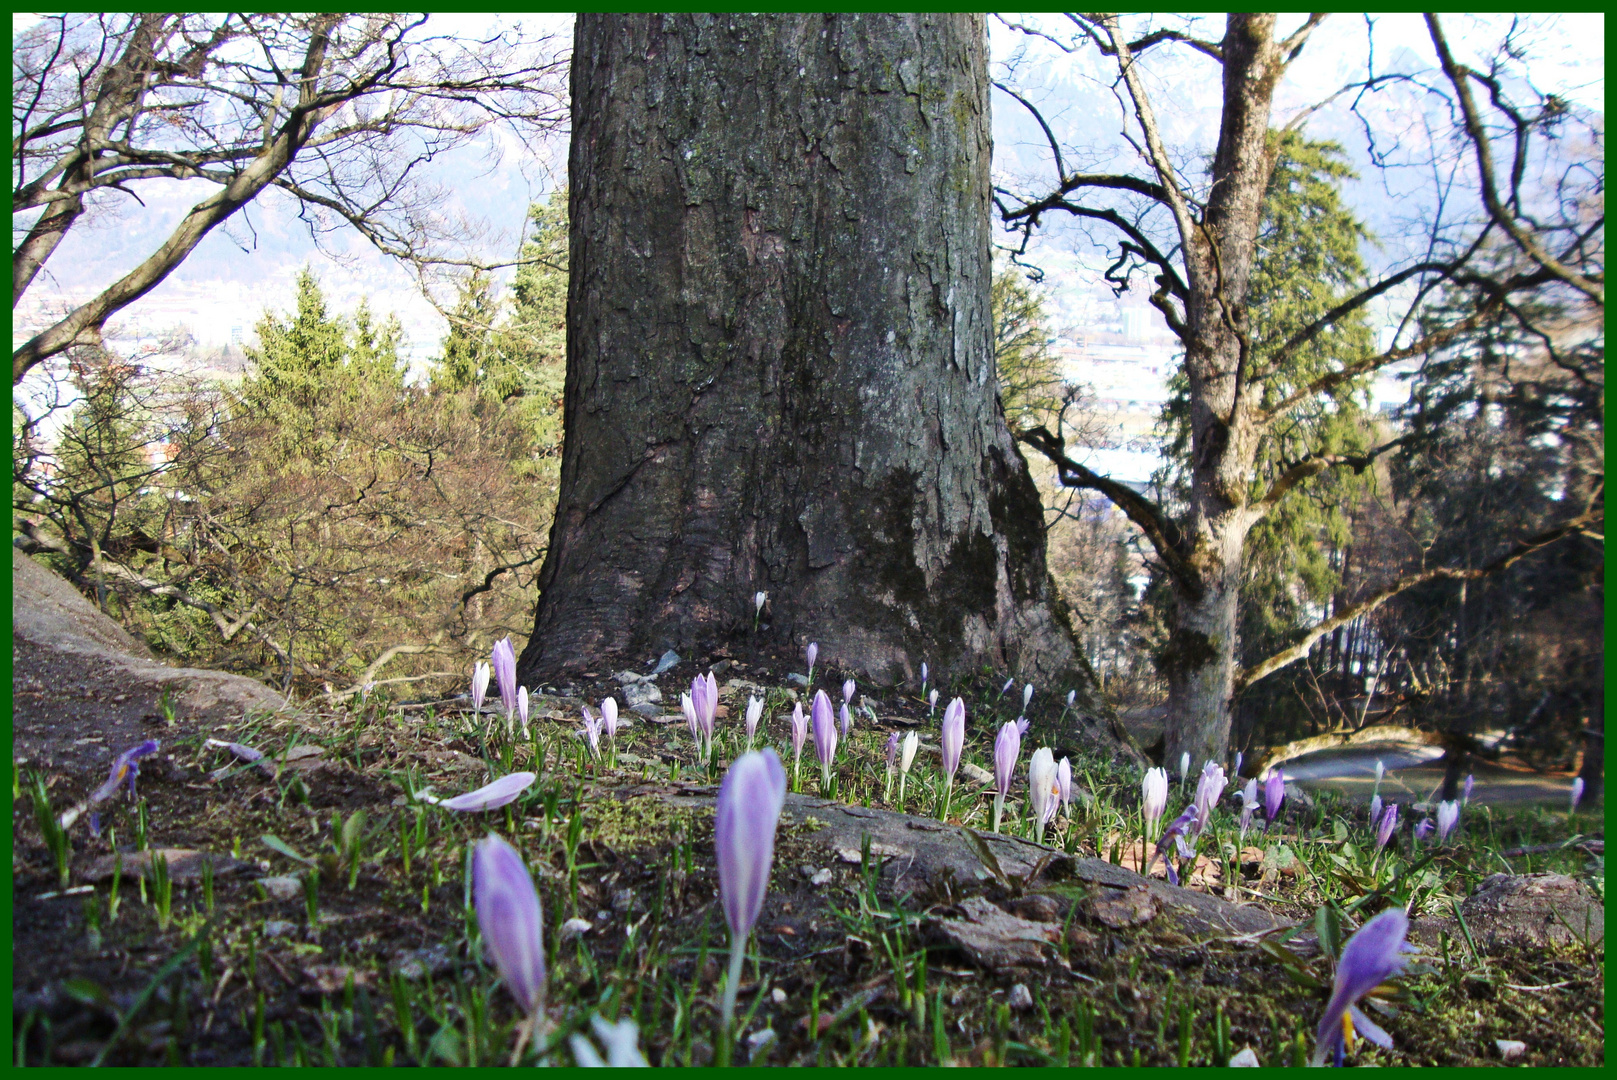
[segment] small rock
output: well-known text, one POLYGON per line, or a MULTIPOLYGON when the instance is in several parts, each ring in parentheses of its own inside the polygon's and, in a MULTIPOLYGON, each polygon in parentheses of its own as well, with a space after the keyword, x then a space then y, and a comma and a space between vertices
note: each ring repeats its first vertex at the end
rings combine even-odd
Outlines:
POLYGON ((565 921, 560 928, 560 940, 566 941, 579 936, 593 928, 592 924, 587 920, 575 917, 565 921))
POLYGON ((1106 894, 1095 897, 1086 902, 1087 914, 1096 921, 1112 929, 1122 929, 1146 924, 1156 918, 1159 912, 1158 902, 1147 886, 1140 884, 1124 890, 1108 890, 1106 894))
POLYGON ((1482 947, 1557 944, 1570 944, 1587 940, 1592 946, 1603 942, 1603 904, 1590 887, 1568 876, 1554 873, 1511 875, 1500 873, 1484 879, 1460 907, 1471 933, 1482 947))
POLYGON ((170 880, 179 885, 200 881, 204 863, 211 863, 215 876, 241 872, 250 868, 250 864, 223 855, 186 849, 164 848, 145 851, 113 853, 96 859, 81 875, 83 880, 95 882, 108 882, 117 873, 121 856, 122 875, 127 878, 150 875, 153 858, 160 854, 167 860, 170 880))
POLYGON ((766 1057, 777 1041, 776 1032, 769 1027, 750 1034, 745 1040, 748 1052, 748 1061, 761 1060, 766 1057))
POLYGON ((1013 986, 1006 1001, 1010 1009, 1014 1011, 1026 1011, 1032 1009, 1034 1004, 1031 993, 1025 983, 1018 983, 1013 986))
POLYGON ((1503 1061, 1511 1061, 1523 1054, 1527 1047, 1525 1042, 1515 1040, 1497 1039, 1495 1044, 1503 1061))
POLYGON ((668 650, 661 657, 651 675, 656 676, 661 674, 667 671, 679 663, 681 659, 679 655, 672 650, 668 650))
POLYGON ((283 920, 272 920, 264 923, 264 934, 268 938, 290 937, 296 932, 296 924, 292 922, 283 920))
POLYGON ((1067 928, 1067 940, 1069 947, 1083 950, 1094 949, 1099 943, 1099 938, 1095 933, 1074 923, 1067 928))
POLYGON ((307 988, 321 995, 330 995, 344 992, 351 977, 355 987, 370 986, 374 981, 373 973, 342 965, 314 965, 304 969, 304 975, 311 985, 307 988))
POLYGON ((826 868, 817 870, 810 876, 810 884, 816 886, 822 886, 829 883, 832 879, 833 875, 830 869, 826 868))
POLYGON ((1062 921, 1060 905, 1053 897, 1043 894, 1032 894, 1015 899, 1010 905, 1012 912, 1020 917, 1034 922, 1055 923, 1062 921))
MULTIPOLYGON (((910 853, 901 848, 886 843, 874 842, 870 846, 870 855, 873 860, 906 856, 910 853)), ((863 857, 861 848, 842 847, 837 849, 838 857, 844 862, 856 865, 861 864, 863 857)))
POLYGON ((786 1002, 788 996, 782 988, 777 987, 772 990, 771 995, 772 1001, 777 1005, 781 1005, 786 1002))
POLYGON ((807 688, 809 685, 809 680, 807 676, 799 673, 789 673, 787 676, 788 681, 792 682, 800 686, 807 688))
POLYGON ((970 763, 962 763, 959 767, 960 775, 971 782, 979 784, 986 784, 994 782, 993 774, 982 768, 970 763))
POLYGON ((390 974, 394 974, 414 983, 428 976, 438 977, 452 970, 456 964, 447 946, 436 944, 419 949, 403 951, 395 954, 389 965, 390 974))
POLYGON ((620 684, 620 686, 627 686, 632 684, 636 684, 651 678, 651 676, 643 676, 637 673, 626 670, 612 674, 612 679, 620 684))
POLYGON ((258 882, 266 891, 271 898, 277 900, 291 900, 299 898, 303 895, 303 883, 298 877, 287 875, 263 878, 258 882))
POLYGON ((623 689, 625 703, 629 709, 633 710, 642 705, 663 701, 663 695, 655 683, 643 682, 625 685, 623 689))
POLYGON ((1228 1063, 1229 1067, 1258 1067, 1260 1063, 1252 1047, 1246 1047, 1242 1051, 1231 1057, 1228 1063))

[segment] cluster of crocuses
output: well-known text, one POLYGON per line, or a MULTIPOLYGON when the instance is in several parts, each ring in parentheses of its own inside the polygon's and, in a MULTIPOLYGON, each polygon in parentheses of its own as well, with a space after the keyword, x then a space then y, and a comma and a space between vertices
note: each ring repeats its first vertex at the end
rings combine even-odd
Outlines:
MULTIPOLYGON (((1158 836, 1153 835, 1167 805, 1169 778, 1165 769, 1154 768, 1147 771, 1142 781, 1142 804, 1143 832, 1147 843, 1156 838, 1156 847, 1147 867, 1161 857, 1171 883, 1178 884, 1178 874, 1169 855, 1170 843, 1180 859, 1194 859, 1199 840, 1211 822, 1212 812, 1229 784, 1224 769, 1215 762, 1207 761, 1201 772, 1194 797, 1181 814, 1158 836)), ((1278 768, 1271 769, 1262 789, 1266 826, 1277 819, 1285 794, 1283 773, 1278 768)), ((1241 803, 1239 847, 1259 805, 1259 782, 1254 777, 1237 793, 1241 803)))
POLYGON ((714 738, 714 729, 719 697, 716 679, 711 671, 705 676, 697 675, 692 681, 690 691, 681 695, 681 708, 696 747, 698 760, 711 763, 714 738))
POLYGON ((474 667, 471 688, 471 694, 474 713, 481 713, 490 683, 491 672, 496 683, 505 714, 507 730, 511 730, 514 718, 519 720, 525 737, 529 729, 529 693, 526 687, 517 685, 516 658, 510 637, 506 636, 493 645, 491 654, 492 668, 490 662, 479 660, 474 667))

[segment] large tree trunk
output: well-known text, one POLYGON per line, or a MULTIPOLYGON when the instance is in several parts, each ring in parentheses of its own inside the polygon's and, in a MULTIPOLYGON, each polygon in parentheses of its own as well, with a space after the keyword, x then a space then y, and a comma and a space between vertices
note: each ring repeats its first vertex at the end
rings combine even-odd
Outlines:
POLYGON ((1040 499, 997 405, 990 336, 989 105, 983 20, 975 15, 585 16, 578 17, 572 74, 571 249, 564 446, 559 498, 532 637, 519 662, 525 678, 618 663, 640 665, 669 647, 689 657, 752 633, 754 592, 768 591, 766 642, 779 646, 819 641, 822 661, 885 684, 915 680, 922 660, 944 674, 994 665, 1053 689, 1094 687, 1046 568, 1040 499))

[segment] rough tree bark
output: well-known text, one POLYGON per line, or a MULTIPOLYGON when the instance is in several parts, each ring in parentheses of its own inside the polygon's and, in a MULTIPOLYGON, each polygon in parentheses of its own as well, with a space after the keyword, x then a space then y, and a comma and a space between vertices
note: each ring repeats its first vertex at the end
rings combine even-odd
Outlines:
MULTIPOLYGON (((974 15, 584 16, 578 17, 572 75, 571 250, 564 447, 559 498, 532 636, 518 666, 526 680, 620 661, 638 665, 669 647, 691 656, 752 633, 755 591, 769 592, 766 640, 776 646, 818 640, 823 660, 883 685, 916 680, 922 660, 942 674, 994 666, 1053 689, 1075 687, 1100 710, 1094 683, 1046 568, 1039 496, 997 405, 991 357, 988 85, 983 21, 974 15)), ((1113 721, 1084 721, 1112 739, 1113 721)))

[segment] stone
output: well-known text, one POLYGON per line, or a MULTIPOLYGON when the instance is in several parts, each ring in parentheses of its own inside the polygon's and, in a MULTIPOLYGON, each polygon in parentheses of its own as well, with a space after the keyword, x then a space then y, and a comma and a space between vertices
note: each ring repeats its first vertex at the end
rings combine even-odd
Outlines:
POLYGON ((449 949, 440 943, 418 949, 403 950, 395 954, 389 964, 389 971, 413 983, 429 976, 436 978, 449 972, 455 967, 455 960, 449 949))
POLYGON ((833 877, 832 871, 827 868, 814 871, 810 877, 810 884, 816 886, 822 886, 829 883, 833 877))
POLYGON ((567 920, 561 925, 559 937, 563 942, 582 935, 592 929, 592 924, 587 920, 575 917, 567 920))
POLYGON ((1516 1040, 1496 1039, 1495 1045, 1502 1060, 1508 1062, 1520 1057, 1527 1049, 1526 1042, 1516 1040))
POLYGON ((187 884, 201 881, 204 863, 211 863, 215 877, 255 868, 250 864, 227 856, 188 849, 163 848, 144 851, 112 853, 98 858, 81 873, 82 880, 98 883, 109 882, 119 871, 120 855, 122 875, 126 877, 150 876, 154 856, 161 855, 167 860, 169 879, 176 884, 187 884))
POLYGON ((777 1041, 776 1032, 770 1028, 764 1028, 747 1036, 745 1041, 747 1048, 749 1062, 764 1060, 777 1041))
POLYGON ((1036 923, 1007 913, 982 897, 968 897, 958 905, 963 917, 937 920, 930 924, 936 935, 962 952, 976 965, 990 970, 1043 965, 1051 946, 1059 934, 1059 928, 1045 923, 1036 923))
POLYGON ((374 973, 357 969, 344 965, 313 965, 302 969, 307 982, 304 990, 322 995, 332 995, 344 992, 350 979, 355 987, 370 987, 374 981, 374 973))
POLYGON ((303 883, 298 877, 287 875, 262 878, 258 883, 263 886, 269 896, 276 900, 292 900, 302 897, 304 888, 303 883))
POLYGON ((978 784, 988 784, 993 783, 995 779, 992 773, 971 763, 962 763, 959 768, 959 773, 965 780, 978 784))
POLYGON ((632 710, 641 705, 660 702, 664 699, 661 691, 652 681, 627 684, 623 688, 624 698, 626 706, 632 710))
POLYGON ((264 923, 264 934, 268 938, 290 937, 296 932, 296 924, 292 922, 283 920, 271 920, 264 923))
MULTIPOLYGON (((1499 872, 1481 881, 1460 908, 1468 930, 1480 949, 1486 950, 1586 943, 1595 947, 1603 944, 1603 904, 1591 888, 1569 876, 1551 873, 1512 875, 1499 872)), ((1456 919, 1440 916, 1418 919, 1411 925, 1410 938, 1424 944, 1436 944, 1443 931, 1453 938, 1462 936, 1456 919)))
POLYGON ((1113 929, 1123 929, 1144 925, 1155 919, 1160 912, 1159 904, 1148 886, 1143 883, 1120 890, 1108 890, 1084 902, 1083 909, 1092 920, 1113 929))
POLYGON ((1246 1047, 1229 1059, 1228 1067, 1259 1067, 1260 1063, 1254 1050, 1250 1047, 1246 1047))
POLYGON ((665 723, 672 722, 673 717, 662 717, 660 705, 650 702, 629 707, 631 711, 654 723, 665 723))
POLYGON ((1011 1010, 1020 1012, 1031 1010, 1035 1005, 1030 991, 1025 983, 1017 983, 1012 988, 1007 998, 1007 1005, 1011 1010))

